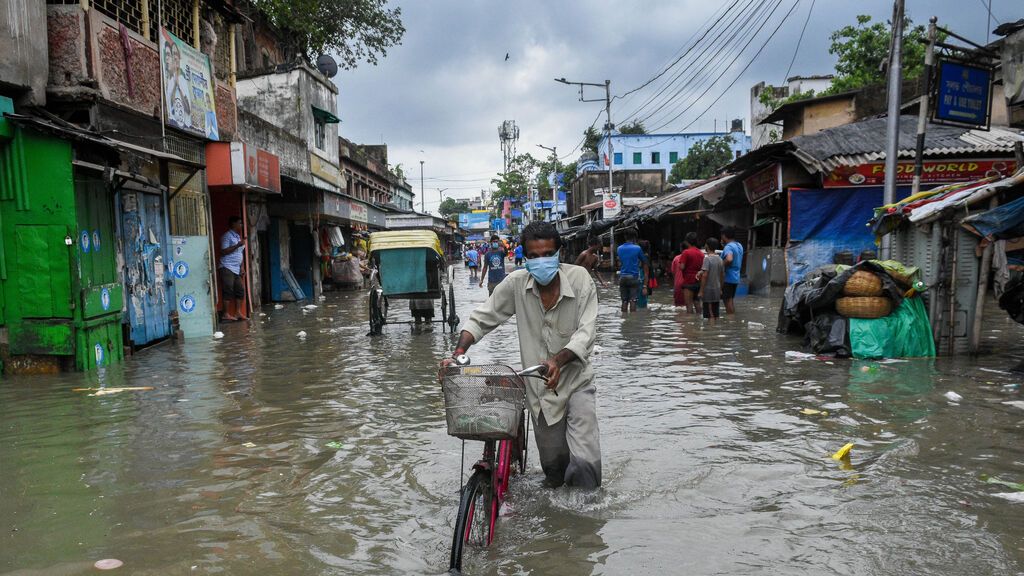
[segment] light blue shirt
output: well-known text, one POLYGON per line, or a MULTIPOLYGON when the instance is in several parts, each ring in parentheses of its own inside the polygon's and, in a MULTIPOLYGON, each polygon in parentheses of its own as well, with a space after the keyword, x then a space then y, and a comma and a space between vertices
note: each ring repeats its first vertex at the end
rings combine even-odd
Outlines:
MULTIPOLYGON (((240 271, 245 247, 244 245, 229 253, 221 256, 220 267, 225 268, 236 274, 240 274, 240 271)), ((220 249, 224 250, 236 244, 241 241, 241 237, 232 230, 228 230, 222 237, 220 243, 220 249)))
POLYGON ((734 240, 727 243, 721 254, 723 262, 729 253, 733 255, 732 263, 726 264, 724 278, 724 282, 737 285, 740 281, 741 270, 744 251, 741 244, 734 240))

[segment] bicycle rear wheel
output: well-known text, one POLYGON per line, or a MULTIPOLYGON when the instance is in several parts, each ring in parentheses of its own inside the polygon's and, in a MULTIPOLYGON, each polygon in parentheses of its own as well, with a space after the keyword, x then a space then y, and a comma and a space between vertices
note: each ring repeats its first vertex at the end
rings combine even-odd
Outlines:
POLYGON ((492 537, 493 520, 492 516, 493 494, 491 472, 484 470, 476 470, 462 490, 458 515, 456 519, 450 559, 450 570, 461 571, 463 552, 466 544, 477 546, 485 546, 489 544, 492 537))

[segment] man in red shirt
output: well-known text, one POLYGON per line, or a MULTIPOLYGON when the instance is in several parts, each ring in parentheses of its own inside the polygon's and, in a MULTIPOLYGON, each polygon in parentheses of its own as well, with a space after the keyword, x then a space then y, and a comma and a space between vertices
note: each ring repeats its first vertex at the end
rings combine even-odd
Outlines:
POLYGON ((687 311, 691 313, 698 313, 698 308, 695 302, 695 297, 699 289, 699 281, 696 276, 703 264, 704 254, 697 246, 697 236, 695 232, 689 232, 685 238, 682 252, 674 258, 671 265, 674 283, 674 305, 679 306, 686 306, 687 311))

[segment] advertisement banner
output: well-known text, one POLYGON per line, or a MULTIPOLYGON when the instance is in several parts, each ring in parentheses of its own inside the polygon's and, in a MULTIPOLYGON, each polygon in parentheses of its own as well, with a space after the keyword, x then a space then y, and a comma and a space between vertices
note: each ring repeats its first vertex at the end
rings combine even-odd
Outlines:
POLYGON ((162 27, 160 33, 160 54, 164 88, 164 121, 171 127, 212 140, 219 140, 219 135, 215 107, 214 81, 208 57, 162 27))
POLYGON ((950 60, 939 60, 936 104, 933 112, 935 121, 960 125, 984 127, 988 128, 991 109, 991 90, 993 71, 989 68, 974 66, 950 60))
POLYGON ((603 218, 606 219, 618 216, 621 211, 620 196, 617 192, 610 194, 604 194, 602 202, 603 210, 603 218))
POLYGON ((753 204, 771 195, 782 192, 782 169, 781 164, 774 164, 759 171, 744 179, 742 183, 749 202, 753 204))
POLYGON ((499 231, 507 229, 507 223, 505 219, 501 218, 497 218, 492 221, 492 230, 499 231))
MULTIPOLYGON (((922 166, 921 185, 968 182, 994 176, 1010 176, 1017 170, 1017 163, 1012 160, 988 159, 984 160, 925 160, 922 166)), ((884 186, 885 166, 883 161, 852 166, 840 166, 824 177, 824 187, 884 186)), ((900 161, 897 166, 896 185, 910 185, 913 179, 914 161, 900 161)))
POLYGON ((486 230, 490 228, 490 213, 486 211, 478 212, 475 211, 470 213, 459 213, 459 223, 460 227, 470 230, 486 230))

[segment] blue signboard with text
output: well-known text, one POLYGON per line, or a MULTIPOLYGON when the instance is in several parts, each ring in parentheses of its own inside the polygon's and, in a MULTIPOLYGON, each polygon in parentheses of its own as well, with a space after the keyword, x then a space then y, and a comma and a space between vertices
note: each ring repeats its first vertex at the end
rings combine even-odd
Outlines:
POLYGON ((937 89, 934 117, 935 121, 970 126, 979 126, 988 128, 990 118, 992 73, 991 69, 943 59, 938 66, 937 89))

